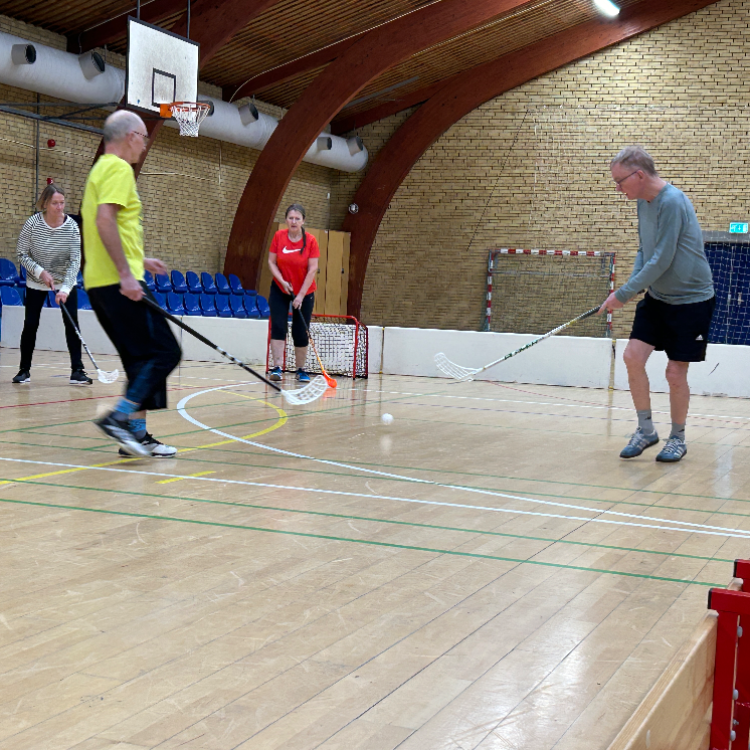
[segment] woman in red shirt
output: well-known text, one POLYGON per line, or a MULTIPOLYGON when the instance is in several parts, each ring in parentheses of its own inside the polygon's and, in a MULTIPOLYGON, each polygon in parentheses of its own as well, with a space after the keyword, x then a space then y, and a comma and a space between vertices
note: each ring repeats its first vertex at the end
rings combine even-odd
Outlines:
POLYGON ((295 203, 288 207, 285 217, 288 229, 276 231, 269 250, 269 266, 274 278, 269 295, 271 326, 271 349, 274 365, 269 374, 271 380, 278 381, 282 380, 282 368, 290 303, 292 307, 292 337, 294 343, 298 382, 309 382, 310 378, 305 369, 309 341, 306 328, 301 315, 309 328, 314 304, 315 281, 320 253, 316 238, 304 232, 305 210, 300 204, 295 203))

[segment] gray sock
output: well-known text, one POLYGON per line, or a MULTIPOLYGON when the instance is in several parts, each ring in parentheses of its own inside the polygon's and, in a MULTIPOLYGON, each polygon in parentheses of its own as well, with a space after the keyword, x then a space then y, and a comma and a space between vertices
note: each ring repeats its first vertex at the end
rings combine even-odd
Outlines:
POLYGON ((649 435, 653 433, 655 430, 652 420, 652 413, 650 409, 648 410, 637 410, 638 425, 644 433, 649 435))
POLYGON ((672 421, 672 425, 670 437, 679 437, 683 441, 685 441, 685 423, 681 424, 673 422, 672 421))

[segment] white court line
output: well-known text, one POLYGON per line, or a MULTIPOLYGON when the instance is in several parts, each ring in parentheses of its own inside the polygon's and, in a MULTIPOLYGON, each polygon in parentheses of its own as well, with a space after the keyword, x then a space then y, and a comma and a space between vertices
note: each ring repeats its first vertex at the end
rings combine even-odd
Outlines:
MULTIPOLYGON (((0 461, 63 468, 158 477, 164 479, 190 479, 198 481, 237 485, 261 488, 287 490, 318 494, 369 499, 381 499, 396 502, 501 513, 588 522, 596 522, 611 525, 652 529, 735 538, 750 538, 750 532, 744 533, 738 530, 709 526, 697 529, 689 529, 649 524, 604 519, 599 517, 583 517, 486 506, 482 506, 382 495, 350 492, 237 480, 203 477, 136 470, 121 469, 22 459, 0 457, 0 461)), ((196 498, 182 497, 185 502, 197 502, 196 498)), ((436 486, 455 490, 454 487, 432 483, 436 486)), ((232 503, 238 507, 256 508, 238 503, 232 503)), ((533 502, 543 502, 528 498, 517 498, 533 502)), ((602 513, 596 509, 586 509, 593 513, 602 513)), ((6 480, 23 484, 24 480, 12 480, 6 480)), ((122 489, 122 494, 128 494, 128 489, 122 489)), ((645 520, 661 520, 641 517, 645 520)), ((478 491, 493 495, 497 493, 478 491)), ((685 523, 677 521, 668 521, 672 523, 685 523)), ((501 495, 501 497, 514 497, 501 495)))
MULTIPOLYGON (((185 405, 194 397, 236 386, 221 386, 194 393, 184 397, 176 407, 181 416, 196 426, 220 436, 293 458, 297 458, 374 475, 453 490, 465 491, 499 498, 516 500, 555 507, 561 507, 603 515, 613 515, 619 517, 650 521, 664 521, 637 514, 631 514, 532 498, 459 485, 449 485, 432 481, 351 465, 341 462, 318 458, 285 450, 239 437, 208 426, 191 416, 185 409, 185 405)), ((681 530, 690 531, 697 529, 710 529, 742 537, 750 537, 750 531, 744 532, 738 529, 667 519, 668 523, 689 527, 681 530)), ((583 520, 596 521, 597 517, 583 520)), ((657 505, 653 509, 662 510, 657 505)), ((431 501, 421 501, 428 504, 431 501)))

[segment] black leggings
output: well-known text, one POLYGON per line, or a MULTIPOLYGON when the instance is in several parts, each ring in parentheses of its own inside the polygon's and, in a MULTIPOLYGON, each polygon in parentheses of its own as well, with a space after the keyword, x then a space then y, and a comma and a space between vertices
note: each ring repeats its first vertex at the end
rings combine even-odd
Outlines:
MULTIPOLYGON (((41 312, 47 298, 47 291, 39 290, 27 287, 25 299, 25 320, 20 343, 21 355, 20 370, 30 370, 34 351, 41 312)), ((61 309, 60 313, 63 317, 67 347, 70 355, 72 371, 83 369, 81 354, 81 343, 73 327, 61 309)), ((77 305, 77 289, 73 287, 64 306, 78 326, 77 305)))
MULTIPOLYGON (((271 325, 271 340, 285 340, 287 335, 289 308, 295 296, 283 293, 274 280, 271 285, 268 303, 269 302, 271 325)), ((300 348, 308 346, 309 342, 305 326, 300 318, 300 311, 309 327, 314 305, 314 293, 310 293, 303 298, 300 310, 294 310, 292 320, 292 336, 295 347, 300 348)))

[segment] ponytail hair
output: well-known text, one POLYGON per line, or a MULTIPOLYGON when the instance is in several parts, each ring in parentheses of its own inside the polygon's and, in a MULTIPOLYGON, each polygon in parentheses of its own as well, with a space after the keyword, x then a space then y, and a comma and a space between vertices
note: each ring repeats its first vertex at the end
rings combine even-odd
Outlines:
MULTIPOLYGON (((295 211, 299 212, 302 216, 304 221, 306 217, 306 213, 304 208, 301 204, 297 203, 293 203, 286 209, 285 214, 285 219, 291 211, 295 211)), ((301 228, 303 244, 299 254, 303 254, 306 248, 306 233, 303 225, 301 228)))

